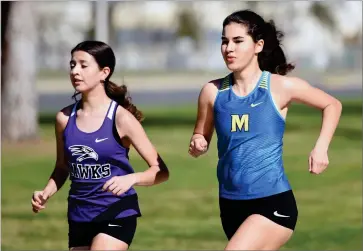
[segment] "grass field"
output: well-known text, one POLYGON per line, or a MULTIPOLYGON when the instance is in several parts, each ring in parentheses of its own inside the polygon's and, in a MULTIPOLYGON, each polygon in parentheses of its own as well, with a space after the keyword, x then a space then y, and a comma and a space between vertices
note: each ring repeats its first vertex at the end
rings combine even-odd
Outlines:
MULTIPOLYGON (((329 151, 330 165, 326 172, 318 176, 309 175, 307 164, 307 158, 319 133, 321 116, 318 111, 301 106, 294 106, 289 113, 284 141, 284 158, 286 172, 295 192, 299 210, 299 217, 295 233, 283 250, 362 250, 362 100, 344 102, 342 119, 329 151)), ((131 250, 222 250, 227 243, 220 222, 218 208, 218 194, 216 174, 217 153, 215 135, 209 153, 201 158, 195 159, 188 156, 187 151, 195 117, 195 107, 174 107, 172 108, 145 108, 146 119, 144 125, 149 136, 169 167, 171 174, 169 181, 159 186, 151 187, 137 187, 143 216, 139 221, 137 232, 131 250)), ((69 183, 65 184, 61 191, 52 198, 44 211, 38 215, 32 214, 30 201, 33 190, 42 189, 53 169, 55 157, 52 117, 41 116, 41 138, 39 142, 12 144, 2 143, 2 232, 1 249, 6 250, 67 250, 66 201, 69 183)), ((131 161, 136 170, 143 170, 147 165, 132 150, 131 161)))

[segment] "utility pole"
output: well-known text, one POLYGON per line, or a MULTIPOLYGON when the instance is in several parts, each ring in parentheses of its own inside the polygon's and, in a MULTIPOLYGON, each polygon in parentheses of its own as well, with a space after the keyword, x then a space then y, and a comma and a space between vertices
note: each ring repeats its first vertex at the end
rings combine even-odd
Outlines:
POLYGON ((108 14, 109 16, 108 9, 108 4, 110 4, 106 1, 95 1, 97 2, 92 2, 94 3, 95 13, 95 39, 102 42, 109 43, 109 21, 108 14))

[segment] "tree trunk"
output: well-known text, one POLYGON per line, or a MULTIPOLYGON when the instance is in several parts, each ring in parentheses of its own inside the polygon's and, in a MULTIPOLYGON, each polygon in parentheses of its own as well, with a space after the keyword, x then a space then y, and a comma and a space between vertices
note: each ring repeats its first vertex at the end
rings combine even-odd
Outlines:
POLYGON ((6 14, 8 18, 4 33, 4 38, 5 46, 2 46, 4 56, 2 59, 2 82, 1 109, 2 113, 1 122, 1 127, 2 139, 13 141, 32 139, 36 138, 38 131, 38 100, 36 86, 36 69, 37 62, 36 58, 37 42, 36 14, 33 10, 34 3, 28 2, 11 2, 8 14, 6 14))

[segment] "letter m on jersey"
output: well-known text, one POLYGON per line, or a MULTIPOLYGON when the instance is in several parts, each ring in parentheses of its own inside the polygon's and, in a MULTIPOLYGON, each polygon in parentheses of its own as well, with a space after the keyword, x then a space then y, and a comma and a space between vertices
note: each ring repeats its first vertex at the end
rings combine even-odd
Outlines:
POLYGON ((248 132, 249 130, 249 114, 245 114, 241 115, 237 114, 231 114, 231 132, 237 132, 237 128, 239 132, 240 131, 243 131, 248 132))

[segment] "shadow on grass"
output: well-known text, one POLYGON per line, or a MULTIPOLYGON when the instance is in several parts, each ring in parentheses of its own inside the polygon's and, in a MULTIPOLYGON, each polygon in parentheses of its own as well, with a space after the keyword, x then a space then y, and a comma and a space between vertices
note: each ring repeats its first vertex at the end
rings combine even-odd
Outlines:
MULTIPOLYGON (((361 129, 357 129, 344 127, 338 127, 336 130, 334 135, 339 137, 343 137, 349 140, 356 141, 361 141, 362 130, 361 129)), ((295 123, 288 123, 286 127, 286 132, 296 132, 300 131, 301 132, 306 131, 310 131, 315 130, 317 134, 319 133, 320 129, 320 124, 318 125, 313 125, 307 126, 303 124, 295 123)))
MULTIPOLYGON (((176 109, 174 113, 162 106, 158 111, 158 107, 145 112, 145 119, 142 123, 144 127, 158 127, 162 128, 181 127, 188 127, 193 130, 196 118, 195 113, 195 109, 190 107, 183 109, 183 107, 176 109)), ((320 117, 321 119, 321 113, 319 110, 309 107, 303 105, 295 104, 289 110, 286 127, 286 131, 302 131, 306 130, 319 129, 321 124, 320 117)), ((348 101, 343 104, 343 109, 342 120, 346 117, 356 117, 358 118, 362 116, 362 104, 360 100, 356 101, 348 101)), ((336 135, 344 137, 351 140, 361 140, 361 129, 343 128, 339 127, 336 132, 336 135)), ((41 114, 39 118, 40 125, 53 125, 55 121, 55 114, 41 114)))
MULTIPOLYGON (((362 114, 362 101, 358 100, 359 101, 349 101, 343 102, 343 107, 342 114, 343 116, 348 115, 357 115, 361 116, 362 114)), ((321 113, 320 111, 314 108, 303 105, 297 104, 293 104, 290 108, 288 113, 296 116, 297 115, 308 115, 310 116, 321 113)))

